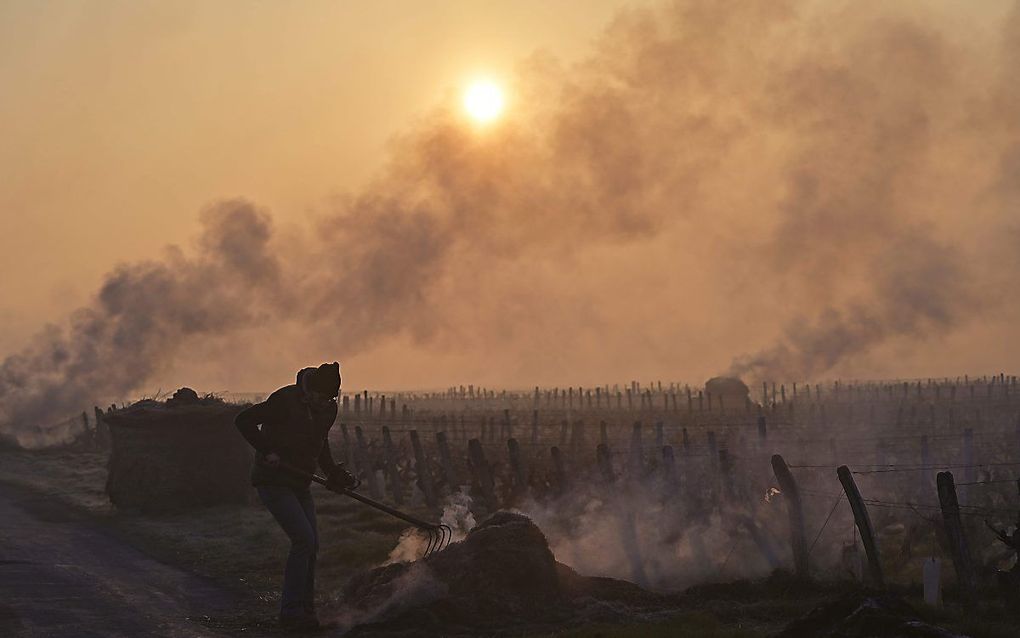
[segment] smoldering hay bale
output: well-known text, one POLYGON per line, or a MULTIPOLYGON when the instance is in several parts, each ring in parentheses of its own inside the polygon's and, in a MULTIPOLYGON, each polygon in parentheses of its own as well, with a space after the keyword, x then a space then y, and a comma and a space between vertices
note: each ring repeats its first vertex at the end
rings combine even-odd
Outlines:
POLYGON ((119 507, 151 511, 197 507, 227 503, 247 503, 252 490, 248 479, 253 456, 248 445, 238 433, 233 423, 235 416, 244 406, 209 398, 203 400, 184 392, 165 402, 143 401, 103 417, 110 430, 111 444, 106 491, 112 503, 119 507))
MULTIPOLYGON (((465 540, 427 558, 425 562, 437 579, 444 584, 448 596, 456 600, 466 610, 515 613, 541 602, 558 599, 560 592, 555 559, 542 532, 525 516, 508 512, 498 512, 469 532, 465 540)), ((371 606, 391 596, 393 582, 411 565, 399 563, 360 574, 351 580, 345 589, 345 599, 361 606, 371 606)))
POLYGON ((718 376, 710 379, 705 383, 705 391, 714 396, 722 396, 735 405, 743 405, 744 401, 750 397, 750 391, 747 385, 741 379, 734 377, 718 376))
POLYGON ((614 619, 623 609, 604 602, 608 600, 625 606, 627 611, 660 605, 663 597, 626 582, 612 579, 583 577, 556 561, 541 530, 525 515, 500 510, 471 530, 463 540, 417 562, 390 564, 355 575, 345 587, 339 615, 340 624, 357 635, 418 635, 437 632, 447 635, 498 635, 525 627, 529 630, 560 627, 574 623, 614 619))

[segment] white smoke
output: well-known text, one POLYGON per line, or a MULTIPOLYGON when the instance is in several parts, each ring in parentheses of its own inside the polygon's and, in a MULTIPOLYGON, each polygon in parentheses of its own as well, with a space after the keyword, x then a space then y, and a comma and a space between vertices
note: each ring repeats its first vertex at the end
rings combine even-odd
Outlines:
MULTIPOLYGON (((441 523, 449 527, 452 532, 451 543, 463 540, 467 533, 476 526, 476 519, 471 511, 472 501, 467 488, 463 487, 457 491, 447 496, 443 505, 443 512, 440 519, 441 523)), ((416 528, 407 528, 401 535, 396 546, 391 551, 383 565, 401 562, 410 562, 418 560, 424 552, 429 540, 426 533, 416 528)))

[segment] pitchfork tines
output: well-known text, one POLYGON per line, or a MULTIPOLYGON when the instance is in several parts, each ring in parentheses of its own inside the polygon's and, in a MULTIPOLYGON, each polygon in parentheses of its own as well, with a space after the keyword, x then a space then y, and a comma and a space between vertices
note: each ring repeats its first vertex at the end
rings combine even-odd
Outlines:
POLYGON ((419 527, 420 530, 426 534, 426 548, 421 558, 426 558, 432 554, 443 549, 448 546, 452 538, 452 531, 450 527, 444 524, 440 524, 427 527, 419 527))

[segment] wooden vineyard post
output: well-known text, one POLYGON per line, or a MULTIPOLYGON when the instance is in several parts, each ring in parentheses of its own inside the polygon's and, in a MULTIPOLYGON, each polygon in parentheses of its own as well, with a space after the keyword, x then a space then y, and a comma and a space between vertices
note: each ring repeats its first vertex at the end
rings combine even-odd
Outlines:
POLYGON ((655 425, 655 432, 656 448, 661 449, 664 445, 664 426, 662 421, 658 421, 655 425))
POLYGON ((676 469, 676 465, 674 451, 672 446, 667 445, 662 447, 663 467, 663 480, 667 492, 674 492, 678 487, 678 475, 676 469))
POLYGON ((757 418, 757 428, 759 447, 765 448, 767 441, 767 426, 766 417, 760 414, 757 418))
POLYGON ((81 419, 83 427, 83 438, 86 444, 89 449, 94 448, 95 444, 95 432, 91 430, 87 412, 83 410, 81 414, 81 419))
POLYGON ((568 437, 568 421, 565 419, 561 421, 561 429, 560 434, 559 447, 564 447, 567 445, 568 437))
POLYGON ((94 406, 95 428, 94 436, 96 445, 100 449, 106 449, 110 443, 108 429, 103 418, 105 413, 97 406, 94 406))
MULTIPOLYGON (((973 436, 974 432, 972 428, 965 428, 963 435, 963 468, 964 482, 970 484, 976 482, 976 468, 974 467, 973 436)), ((969 504, 970 486, 964 486, 960 494, 960 500, 965 505, 969 504)))
POLYGON ((608 441, 607 424, 603 419, 600 423, 600 434, 599 443, 603 445, 608 445, 608 441))
POLYGON ((515 499, 523 498, 526 494, 528 486, 527 477, 518 441, 513 438, 508 438, 507 443, 509 460, 512 472, 513 480, 513 492, 515 499))
POLYGON ((715 465, 718 457, 718 450, 716 436, 714 431, 709 431, 707 434, 707 439, 708 453, 712 464, 715 465))
POLYGON ((504 439, 509 439, 513 438, 513 432, 512 423, 509 412, 509 409, 504 409, 503 413, 503 424, 501 428, 503 435, 504 439))
POLYGON ((682 428, 682 444, 683 452, 685 456, 690 454, 690 440, 688 431, 686 427, 682 428))
POLYGON ((357 454, 359 469, 362 474, 367 480, 370 496, 377 499, 381 497, 381 492, 373 466, 369 457, 363 431, 360 426, 356 426, 355 431, 357 446, 357 454))
POLYGON ((777 454, 771 457, 772 467, 782 492, 786 497, 790 526, 791 541, 796 575, 801 578, 809 578, 809 563, 804 524, 803 509, 798 487, 791 472, 781 455, 777 454))
POLYGON ((447 484, 451 493, 455 493, 459 485, 459 478, 456 473, 449 447, 447 436, 445 432, 436 432, 436 438, 437 448, 447 484))
POLYGON ((494 479, 492 475, 491 469, 485 458, 481 443, 478 439, 471 439, 468 444, 469 457, 474 481, 482 494, 486 507, 491 511, 496 511, 498 507, 494 491, 494 479))
POLYGON ((562 494, 566 492, 569 487, 569 480, 566 473, 565 464, 562 453, 559 447, 553 446, 550 451, 553 464, 553 470, 555 486, 555 490, 557 494, 562 494))
POLYGON ((390 489, 393 495, 394 502, 398 505, 403 504, 403 487, 396 464, 396 457, 390 430, 388 426, 382 426, 382 432, 384 447, 384 458, 386 477, 390 489))
POLYGON ((920 488, 926 495, 930 493, 933 475, 931 469, 932 463, 929 439, 927 435, 922 435, 921 440, 921 464, 924 469, 922 471, 922 479, 920 488))
POLYGON ((633 426, 629 452, 630 452, 628 467, 628 479, 633 480, 639 478, 642 472, 642 450, 641 433, 642 427, 641 422, 635 422, 633 426))
POLYGON ((352 470, 356 473, 360 472, 355 459, 347 425, 344 423, 340 424, 344 448, 344 462, 348 469, 352 470))
POLYGON ((608 447, 604 444, 599 444, 596 451, 597 462, 600 473, 605 481, 610 483, 615 481, 616 477, 613 469, 608 447))
MULTIPOLYGON (((640 553, 636 528, 636 516, 633 503, 624 499, 623 504, 623 511, 619 513, 618 521, 623 550, 630 563, 632 572, 631 577, 634 582, 647 585, 647 579, 640 553)), ((615 482, 616 478, 611 465, 608 447, 603 444, 598 444, 596 451, 597 460, 602 477, 607 485, 615 482)))
POLYGON ((538 414, 538 410, 536 409, 532 411, 531 441, 531 445, 537 445, 539 440, 539 429, 538 425, 539 421, 538 414))
POLYGON ((430 508, 436 507, 436 501, 433 482, 417 430, 411 429, 410 435, 415 461, 415 471, 418 478, 418 484, 424 495, 426 501, 426 505, 430 508))
POLYGON ((847 466, 843 465, 837 468, 837 474, 849 503, 868 559, 868 575, 870 584, 880 588, 885 588, 884 579, 873 526, 865 504, 851 472, 847 466))
POLYGON ((573 458, 577 458, 584 443, 584 422, 579 420, 573 423, 570 427, 570 452, 573 458))
POLYGON ((960 508, 956 492, 954 478, 951 472, 945 471, 937 474, 937 488, 944 524, 949 542, 951 555, 963 599, 965 605, 969 605, 974 601, 975 581, 975 574, 960 515, 960 508))

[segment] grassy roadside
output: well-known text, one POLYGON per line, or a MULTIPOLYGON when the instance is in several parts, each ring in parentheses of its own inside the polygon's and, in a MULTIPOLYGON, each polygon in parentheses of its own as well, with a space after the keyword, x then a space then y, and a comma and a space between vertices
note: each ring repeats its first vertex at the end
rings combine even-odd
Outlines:
MULTIPOLYGON (((158 559, 211 579, 217 583, 245 594, 255 608, 273 610, 279 597, 278 589, 289 544, 285 536, 265 509, 254 500, 250 505, 217 506, 182 512, 169 512, 156 516, 116 510, 108 501, 104 489, 106 478, 106 454, 93 452, 44 452, 2 451, 0 455, 0 481, 61 502, 119 533, 128 541, 158 559)), ((352 573, 383 562, 395 545, 405 525, 367 507, 313 486, 316 501, 321 543, 317 572, 320 603, 330 603, 352 573)))

